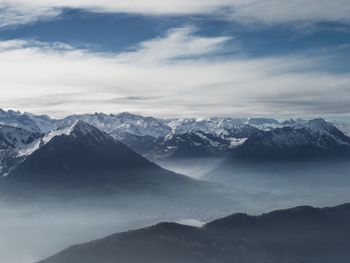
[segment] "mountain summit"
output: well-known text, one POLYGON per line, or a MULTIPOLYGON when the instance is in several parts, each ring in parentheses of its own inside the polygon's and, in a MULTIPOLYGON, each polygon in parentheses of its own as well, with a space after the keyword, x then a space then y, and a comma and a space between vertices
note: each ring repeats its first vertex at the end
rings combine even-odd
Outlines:
POLYGON ((151 169, 160 168, 155 165, 133 151, 123 144, 115 140, 110 136, 91 125, 81 121, 77 121, 72 126, 62 129, 56 130, 48 134, 42 146, 37 149, 9 175, 9 178, 19 180, 29 181, 33 182, 37 180, 41 182, 46 181, 67 181, 99 180, 106 179, 106 175, 113 172, 114 173, 120 174, 124 171, 133 171, 143 169, 151 169))
POLYGON ((40 147, 32 153, 7 176, 6 180, 5 195, 22 195, 30 197, 44 195, 60 198, 64 196, 81 197, 96 195, 117 195, 121 198, 128 196, 141 200, 140 195, 155 200, 170 200, 176 202, 185 202, 188 206, 191 202, 206 204, 205 197, 210 196, 211 201, 219 196, 212 192, 213 188, 209 183, 201 182, 190 178, 164 169, 143 157, 112 137, 93 126, 82 121, 77 121, 71 126, 56 130, 43 139, 40 147))
POLYGON ((330 123, 321 118, 303 122, 296 122, 283 127, 265 131, 266 130, 261 130, 251 136, 239 147, 237 149, 236 153, 237 157, 248 159, 268 159, 299 158, 309 158, 327 156, 332 156, 346 153, 350 153, 350 138, 330 123))

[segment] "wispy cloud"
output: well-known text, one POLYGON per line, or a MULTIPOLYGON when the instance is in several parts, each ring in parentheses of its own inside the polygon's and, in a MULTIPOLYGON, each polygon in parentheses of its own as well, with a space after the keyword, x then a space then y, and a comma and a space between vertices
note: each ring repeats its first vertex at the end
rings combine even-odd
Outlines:
POLYGON ((293 0, 289 1, 273 0, 200 0, 193 1, 183 0, 146 0, 123 1, 119 0, 115 1, 107 0, 63 0, 59 1, 53 0, 0 0, 0 27, 18 24, 30 23, 35 21, 52 17, 57 17, 64 8, 77 8, 95 12, 124 13, 129 13, 147 15, 195 15, 200 14, 217 16, 219 18, 232 20, 247 24, 261 25, 281 23, 283 24, 300 22, 309 23, 324 21, 349 23, 350 4, 348 0, 335 0, 331 1, 325 0, 293 0))
POLYGON ((232 37, 205 37, 195 36, 194 34, 196 30, 194 27, 183 27, 170 30, 165 36, 140 43, 133 52, 127 52, 119 55, 117 59, 127 62, 138 62, 149 63, 154 62, 158 63, 161 61, 168 61, 172 59, 181 59, 192 58, 206 54, 210 54, 219 50, 221 46, 225 44, 232 37))
POLYGON ((36 5, 38 4, 23 1, 21 2, 13 1, 9 1, 5 0, 5 1, 0 0, 0 28, 9 26, 25 24, 32 23, 40 20, 44 20, 56 18, 61 14, 62 9, 51 6, 43 5, 36 5))
POLYGON ((3 107, 43 113, 49 112, 57 117, 71 113, 91 112, 95 111, 112 112, 130 111, 159 116, 187 116, 234 115, 238 116, 257 115, 283 116, 328 115, 337 114, 346 115, 350 114, 345 102, 350 95, 350 75, 315 70, 319 65, 328 61, 329 57, 302 54, 277 57, 251 58, 240 56, 225 57, 212 55, 221 51, 228 37, 206 37, 198 36, 193 28, 177 28, 170 31, 162 37, 139 44, 133 51, 117 54, 96 53, 57 43, 53 44, 21 40, 0 42, 0 52, 1 92, 0 103, 3 107))

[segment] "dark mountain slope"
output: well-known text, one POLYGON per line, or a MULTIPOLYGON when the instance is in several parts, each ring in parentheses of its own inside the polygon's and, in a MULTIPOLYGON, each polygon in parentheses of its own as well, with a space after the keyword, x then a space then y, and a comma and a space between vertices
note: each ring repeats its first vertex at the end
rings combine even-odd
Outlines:
POLYGON ((272 159, 299 159, 334 156, 350 153, 350 139, 334 126, 322 119, 315 119, 307 122, 266 131, 261 130, 248 138, 235 152, 235 156, 242 159, 260 159, 265 160, 272 159))
MULTIPOLYGON (((175 196, 183 194, 183 198, 208 193, 210 187, 206 184, 166 170, 154 164, 105 133, 86 123, 79 121, 74 125, 64 130, 61 135, 56 135, 32 154, 24 161, 6 178, 7 188, 14 192, 13 188, 19 187, 23 191, 39 193, 57 191, 61 195, 68 189, 80 191, 87 189, 100 193, 110 193, 121 192, 129 194, 135 194, 146 191, 154 195, 167 196, 175 196)), ((59 134, 59 130, 54 133, 59 134)))
POLYGON ((309 207, 301 207, 285 210, 277 211, 259 216, 249 216, 245 214, 237 214, 208 223, 203 228, 198 228, 171 223, 164 223, 144 229, 117 234, 103 239, 71 247, 39 263, 74 263, 78 262, 91 263, 135 263, 139 262, 148 263, 181 263, 185 262, 198 263, 212 263, 217 262, 226 263, 264 263, 299 262, 322 263, 330 262, 339 263, 347 262, 350 258, 350 204, 335 207, 321 209, 309 207))
POLYGON ((25 149, 27 147, 40 137, 40 133, 36 133, 25 130, 21 128, 12 127, 8 126, 0 125, 0 175, 7 175, 17 164, 23 160, 23 157, 19 154, 21 150, 25 149))
POLYGON ((106 172, 115 171, 121 171, 127 169, 145 169, 156 168, 157 166, 131 150, 126 146, 94 127, 79 120, 74 126, 68 135, 64 134, 55 137, 28 157, 20 166, 11 173, 9 177, 19 180, 58 180, 62 181, 67 180, 81 180, 91 178, 100 179, 100 175, 106 172))
POLYGON ((217 156, 222 155, 226 153, 230 145, 230 140, 222 138, 219 136, 212 134, 206 133, 199 131, 193 131, 180 134, 173 134, 169 135, 152 151, 147 154, 151 159, 180 158, 206 157, 213 156, 217 156))

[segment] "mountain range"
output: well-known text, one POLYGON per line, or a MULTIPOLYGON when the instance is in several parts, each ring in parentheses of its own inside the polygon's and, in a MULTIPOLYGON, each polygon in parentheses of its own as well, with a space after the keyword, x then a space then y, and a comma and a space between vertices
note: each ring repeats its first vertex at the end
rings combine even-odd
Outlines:
POLYGON ((300 122, 295 123, 269 130, 261 130, 255 133, 247 139, 243 145, 237 149, 235 153, 239 158, 250 159, 260 159, 264 160, 269 159, 305 159, 326 156, 339 156, 350 153, 350 138, 347 136, 333 125, 320 118, 300 123, 300 122))
POLYGON ((62 119, 52 119, 45 115, 37 115, 9 110, 9 111, 0 110, 0 136, 10 127, 17 129, 11 131, 11 136, 21 139, 10 142, 4 136, 0 137, 1 152, 0 160, 2 168, 2 174, 8 174, 15 166, 26 158, 52 137, 56 137, 56 131, 60 132, 62 128, 71 126, 78 121, 82 121, 91 125, 114 138, 145 157, 154 161, 162 159, 204 157, 233 155, 234 158, 257 159, 262 157, 271 159, 280 158, 308 157, 347 154, 349 147, 349 138, 346 134, 346 125, 337 123, 333 124, 322 119, 306 120, 301 119, 282 121, 269 118, 217 118, 197 119, 193 118, 171 119, 164 119, 142 116, 128 113, 112 114, 97 113, 93 114, 72 115, 62 119), (28 136, 33 139, 20 138, 21 136, 28 136), (340 126, 343 130, 336 128, 340 126))
MULTIPOLYGON (((219 156, 224 159, 218 168, 226 167, 225 163, 238 163, 248 167, 251 173, 252 162, 262 163, 272 169, 277 167, 265 161, 298 160, 323 158, 348 159, 350 155, 350 138, 335 125, 323 119, 278 121, 270 118, 253 118, 163 119, 123 113, 117 115, 100 113, 69 116, 63 119, 52 119, 48 116, 12 111, 0 111, 0 155, 1 169, 0 186, 1 200, 27 201, 31 204, 49 200, 69 201, 72 205, 109 209, 120 207, 132 208, 140 214, 144 208, 148 214, 154 212, 174 215, 180 211, 189 211, 199 217, 209 213, 218 217, 223 208, 230 209, 235 201, 226 195, 222 185, 194 179, 165 169, 156 164, 158 159, 189 158, 219 156)), ((194 262, 248 262, 252 263, 307 262, 342 262, 349 257, 349 234, 350 204, 337 207, 320 209, 309 207, 300 207, 288 210, 277 211, 259 216, 237 214, 205 224, 202 228, 169 223, 163 223, 139 230, 122 233, 89 243, 72 247, 46 260, 41 263, 100 262, 108 263, 117 262, 167 262, 171 263, 194 262)), ((258 164, 259 174, 263 176, 261 168, 258 164)), ((231 174, 239 171, 229 168, 231 174)), ((216 169, 211 173, 218 177, 216 169)))
POLYGON ((79 120, 68 126, 59 128, 39 138, 39 142, 33 142, 30 147, 21 152, 24 159, 8 173, 2 185, 2 193, 7 197, 30 197, 47 196, 60 198, 77 197, 109 196, 113 195, 120 196, 140 196, 145 195, 181 202, 185 201, 189 203, 204 200, 204 197, 219 198, 214 192, 212 185, 164 169, 129 148, 106 133, 83 121, 79 120))
POLYGON ((316 208, 304 206, 285 210, 280 210, 258 216, 252 216, 245 214, 236 214, 210 222, 201 227, 196 227, 172 223, 162 223, 138 230, 121 233, 83 244, 72 246, 55 255, 38 263, 74 263, 78 262, 91 263, 112 263, 116 262, 125 263, 136 263, 140 262, 149 263, 181 263, 185 262, 198 263, 211 263, 215 262, 226 263, 278 263, 282 262, 339 263, 346 262, 350 257, 350 204, 345 204, 340 206, 328 208, 316 208))

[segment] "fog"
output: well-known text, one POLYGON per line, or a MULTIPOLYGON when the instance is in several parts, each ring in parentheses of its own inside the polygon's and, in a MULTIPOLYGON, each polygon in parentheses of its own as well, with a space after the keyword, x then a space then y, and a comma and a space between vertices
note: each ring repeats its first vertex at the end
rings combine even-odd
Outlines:
POLYGON ((320 207, 338 205, 344 203, 350 202, 350 191, 348 191, 350 184, 350 161, 346 159, 338 160, 334 159, 330 160, 321 160, 286 162, 245 162, 214 158, 202 158, 204 159, 164 161, 160 162, 163 166, 178 172, 187 172, 186 174, 194 178, 219 183, 223 194, 234 202, 234 206, 232 212, 244 212, 252 214, 258 214, 278 209, 294 207, 300 205, 310 205, 320 207))
POLYGON ((102 211, 94 208, 88 212, 80 210, 77 207, 75 212, 71 209, 65 208, 65 211, 57 211, 57 206, 52 209, 42 207, 41 211, 32 211, 27 207, 17 207, 18 210, 5 213, 2 210, 0 229, 1 233, 0 242, 0 262, 15 263, 21 263, 34 262, 40 259, 47 257, 72 244, 84 242, 129 229, 141 227, 151 223, 158 219, 145 217, 139 218, 134 215, 128 214, 126 210, 120 210, 113 213, 106 211, 102 211))
POLYGON ((205 175, 210 171, 220 166, 220 165, 225 159, 222 157, 206 157, 204 158, 184 158, 170 159, 160 160, 156 161, 159 165, 169 170, 174 171, 178 173, 183 174, 196 179, 202 179, 204 175, 205 175))
POLYGON ((172 221, 199 226, 210 220, 237 212, 246 212, 250 214, 258 214, 272 210, 300 205, 327 206, 336 205, 350 201, 350 165, 348 161, 332 161, 328 162, 316 161, 310 162, 266 163, 236 163, 221 159, 209 159, 204 159, 167 161, 160 163, 166 168, 171 169, 179 173, 184 173, 192 177, 214 183, 215 188, 228 202, 203 197, 202 202, 191 200, 175 202, 168 200, 162 196, 134 193, 111 197, 95 198, 53 200, 38 198, 34 200, 9 201, 3 198, 0 202, 0 262, 13 263, 30 263, 47 257, 73 244, 90 241, 118 232, 147 226, 163 221, 172 221))
MULTIPOLYGON (((199 224, 201 216, 195 211, 185 210, 184 208, 173 206, 171 211, 165 207, 161 207, 161 203, 157 203, 158 209, 151 207, 148 201, 144 202, 144 207, 150 210, 147 212, 141 207, 142 203, 137 204, 131 208, 132 200, 129 201, 129 207, 108 206, 108 200, 100 200, 100 205, 84 206, 79 203, 61 204, 63 203, 47 203, 43 202, 32 206, 28 203, 24 205, 6 204, 3 203, 0 208, 0 262, 13 263, 21 263, 34 262, 49 256, 73 244, 90 241, 99 238, 118 232, 142 227, 163 221, 174 221, 192 225, 199 224), (189 217, 181 217, 181 214, 186 215, 189 217)), ((116 199, 115 203, 119 203, 116 199)))
POLYGON ((97 197, 96 196, 76 198, 61 196, 57 198, 53 198, 42 196, 36 196, 29 198, 7 199, 3 198, 0 202, 0 262, 13 263, 30 263, 43 259, 69 246, 79 243, 86 242, 119 232, 147 226, 166 221, 170 221, 199 226, 210 219, 226 215, 231 209, 226 210, 230 202, 223 203, 215 199, 206 200, 202 196, 181 196, 181 192, 178 188, 179 196, 174 200, 173 196, 167 197, 163 195, 137 192, 133 193, 123 193, 116 195, 97 197), (198 197, 202 199, 197 201, 198 197))

